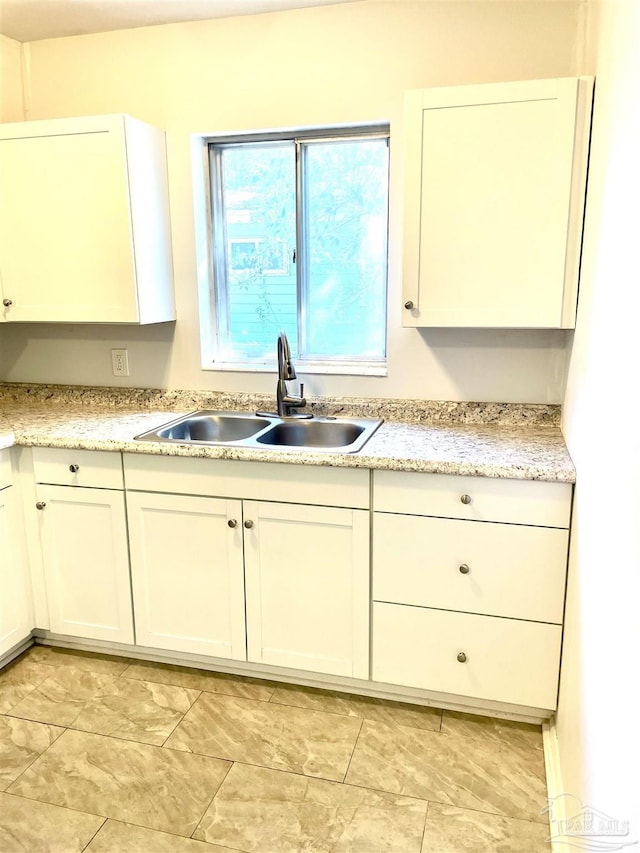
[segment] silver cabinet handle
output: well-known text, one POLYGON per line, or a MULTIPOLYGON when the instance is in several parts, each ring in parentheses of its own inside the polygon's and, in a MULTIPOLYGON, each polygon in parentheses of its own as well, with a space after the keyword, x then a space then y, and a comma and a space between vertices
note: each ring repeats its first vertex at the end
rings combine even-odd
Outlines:
POLYGON ((69 471, 72 473, 77 473, 79 470, 79 465, 75 464, 71 464, 70 466, 69 464, 69 471))
POLYGON ((465 505, 469 505, 472 503, 472 499, 470 495, 466 494, 462 494, 460 498, 461 503, 465 505))
POLYGON ((43 510, 46 506, 46 502, 42 501, 38 501, 37 503, 36 501, 36 509, 39 510, 43 510))
POLYGON ((233 528, 237 527, 237 520, 233 519, 229 519, 227 523, 228 523, 228 527, 233 528))
POLYGON ((9 307, 13 304, 11 299, 6 298, 4 299, 3 300, 3 306, 8 308, 9 307))
POLYGON ((465 663, 467 660, 467 655, 463 652, 459 652, 457 656, 457 661, 461 663, 465 663))
POLYGON ((255 523, 251 520, 247 520, 245 521, 244 522, 244 526, 246 529, 250 529, 253 528, 254 524, 255 523))
POLYGON ((408 310, 412 310, 414 307, 414 302, 411 300, 409 300, 404 303, 404 308, 408 310))
POLYGON ((459 566, 459 572, 462 574, 469 574, 470 570, 470 568, 468 564, 464 563, 459 566))

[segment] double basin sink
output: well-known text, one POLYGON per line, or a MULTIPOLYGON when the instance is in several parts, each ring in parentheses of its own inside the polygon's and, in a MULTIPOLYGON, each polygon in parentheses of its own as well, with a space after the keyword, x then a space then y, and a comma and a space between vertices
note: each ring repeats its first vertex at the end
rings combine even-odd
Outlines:
POLYGON ((202 410, 183 416, 159 427, 136 436, 136 440, 166 443, 193 444, 261 449, 351 453, 359 451, 382 423, 381 419, 340 419, 328 417, 307 419, 281 418, 275 415, 256 415, 252 413, 202 410))

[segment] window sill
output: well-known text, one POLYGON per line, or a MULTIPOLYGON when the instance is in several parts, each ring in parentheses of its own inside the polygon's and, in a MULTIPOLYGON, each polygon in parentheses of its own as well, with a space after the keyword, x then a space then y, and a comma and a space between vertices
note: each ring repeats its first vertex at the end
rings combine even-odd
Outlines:
MULTIPOLYGON (((387 376, 387 364, 378 362, 362 362, 358 363, 340 362, 309 362, 294 360, 296 370, 299 375, 319 374, 334 375, 377 376, 387 376)), ((214 363, 202 364, 202 370, 229 372, 258 373, 277 373, 277 367, 276 362, 254 363, 214 363)))

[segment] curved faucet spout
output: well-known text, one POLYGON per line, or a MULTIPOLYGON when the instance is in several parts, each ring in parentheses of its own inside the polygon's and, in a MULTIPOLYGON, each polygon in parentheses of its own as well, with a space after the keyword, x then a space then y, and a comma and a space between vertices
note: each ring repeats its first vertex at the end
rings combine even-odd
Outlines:
POLYGON ((278 336, 277 345, 278 371, 278 375, 279 379, 284 381, 296 378, 296 373, 292 362, 289 343, 285 332, 281 331, 278 336))
POLYGON ((311 413, 293 413, 296 409, 306 406, 306 401, 303 395, 303 385, 300 386, 300 396, 295 396, 290 394, 287 387, 287 381, 296 378, 296 372, 292 362, 290 349, 287 337, 284 331, 281 331, 278 337, 277 344, 278 378, 276 390, 277 412, 280 417, 289 417, 308 418, 313 417, 311 413))

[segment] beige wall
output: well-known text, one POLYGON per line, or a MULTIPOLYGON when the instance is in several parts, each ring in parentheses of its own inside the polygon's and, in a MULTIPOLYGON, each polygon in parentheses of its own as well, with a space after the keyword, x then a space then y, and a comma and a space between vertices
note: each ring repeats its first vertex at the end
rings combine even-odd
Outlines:
POLYGON ((20 121, 24 120, 24 113, 22 83, 22 72, 21 49, 20 43, 0 34, 0 121, 5 122, 20 121))
POLYGON ((599 0, 590 3, 589 48, 585 70, 597 74, 583 266, 578 323, 572 348, 564 413, 564 432, 577 472, 560 696, 557 723, 564 791, 618 820, 632 821, 628 840, 640 841, 638 762, 638 682, 640 542, 640 403, 638 399, 638 323, 640 304, 637 207, 640 194, 640 4, 635 0, 599 0))
POLYGON ((110 370, 110 347, 125 346, 130 350, 131 385, 271 391, 274 376, 202 371, 200 361, 190 144, 192 133, 381 120, 392 121, 390 282, 389 287, 389 377, 305 377, 307 392, 448 399, 559 402, 563 391, 567 333, 559 331, 415 330, 401 329, 401 121, 403 93, 407 88, 571 75, 577 71, 579 2, 454 2, 396 2, 370 2, 35 42, 28 46, 31 94, 26 107, 28 119, 125 111, 167 129, 178 323, 149 328, 45 326, 5 327, 0 330, 3 352, 0 379, 73 383, 117 384, 110 370))

